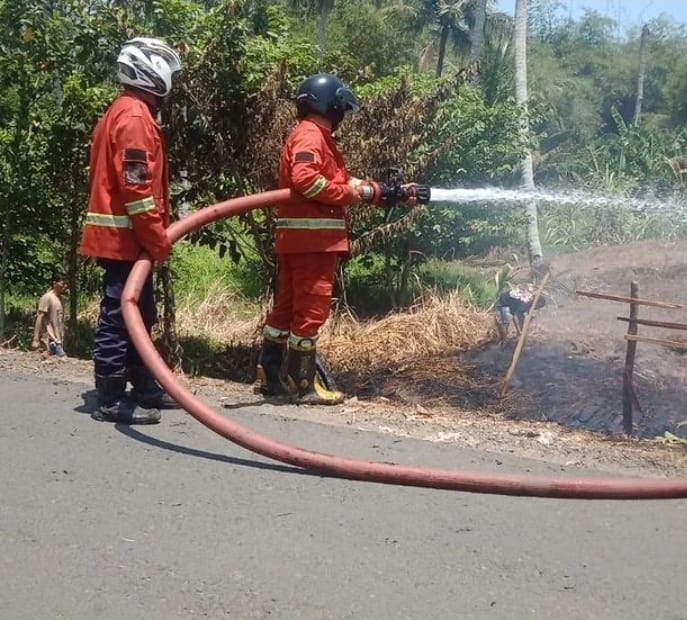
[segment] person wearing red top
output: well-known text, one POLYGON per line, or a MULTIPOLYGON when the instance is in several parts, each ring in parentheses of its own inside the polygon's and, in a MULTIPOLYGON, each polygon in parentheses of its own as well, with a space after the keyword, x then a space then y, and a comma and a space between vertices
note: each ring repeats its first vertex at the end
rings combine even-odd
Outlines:
POLYGON ((276 298, 263 330, 263 342, 257 372, 257 390, 265 395, 291 394, 297 402, 311 404, 338 404, 344 399, 341 392, 327 390, 316 378, 316 346, 319 330, 329 316, 336 267, 339 260, 348 256, 350 250, 346 210, 360 202, 377 204, 381 200, 378 184, 362 181, 351 177, 332 136, 346 114, 359 111, 360 105, 353 92, 332 74, 316 74, 306 79, 299 88, 296 100, 298 123, 287 139, 280 156, 279 171, 279 188, 290 188, 302 198, 296 201, 278 206, 275 245, 279 272, 276 298), (283 382, 281 370, 286 356, 287 379, 283 382))
MULTIPOLYGON (((93 355, 98 405, 92 416, 95 420, 125 423, 157 423, 160 419, 159 408, 175 407, 176 403, 165 393, 145 367, 130 340, 121 312, 121 296, 124 285, 134 263, 143 251, 154 261, 164 261, 172 250, 165 230, 169 223, 169 189, 166 151, 162 133, 155 119, 162 105, 171 92, 173 75, 181 69, 180 57, 171 47, 157 39, 138 37, 124 43, 117 59, 117 78, 125 89, 103 115, 93 131, 90 159, 90 189, 87 213, 81 243, 81 254, 95 258, 104 271, 100 312, 94 338, 93 355), (128 380, 133 384, 132 399, 125 393, 128 380)), ((141 292, 139 303, 144 322, 150 331, 157 318, 151 276, 141 292)))

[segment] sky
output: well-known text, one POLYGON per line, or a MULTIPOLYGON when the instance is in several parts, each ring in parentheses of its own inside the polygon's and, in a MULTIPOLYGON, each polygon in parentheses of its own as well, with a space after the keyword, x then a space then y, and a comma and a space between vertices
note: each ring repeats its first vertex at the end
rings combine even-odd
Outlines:
MULTIPOLYGON (((630 27, 639 25, 662 14, 667 14, 676 21, 687 24, 687 0, 559 0, 564 7, 560 13, 564 16, 568 16, 575 19, 581 16, 587 8, 592 9, 615 20, 622 27, 630 27)), ((496 4, 500 10, 511 15, 514 15, 515 0, 496 0, 496 4)))

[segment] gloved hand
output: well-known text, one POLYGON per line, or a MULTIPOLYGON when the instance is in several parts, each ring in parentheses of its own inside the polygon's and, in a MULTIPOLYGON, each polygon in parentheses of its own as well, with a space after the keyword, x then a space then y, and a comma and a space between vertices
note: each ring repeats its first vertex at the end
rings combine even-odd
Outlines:
POLYGON ((360 201, 367 204, 377 204, 381 199, 381 189, 378 183, 371 181, 363 181, 357 185, 356 190, 358 194, 360 201))
POLYGON ((351 193, 351 204, 370 203, 374 200, 375 193, 374 183, 353 177, 347 182, 351 193))

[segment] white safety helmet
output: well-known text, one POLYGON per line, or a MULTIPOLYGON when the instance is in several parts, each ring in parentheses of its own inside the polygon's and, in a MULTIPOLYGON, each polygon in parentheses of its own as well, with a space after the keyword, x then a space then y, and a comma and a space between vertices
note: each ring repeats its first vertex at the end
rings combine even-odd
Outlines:
POLYGON ((121 84, 131 86, 161 97, 165 97, 171 92, 172 84, 172 76, 181 69, 181 62, 178 53, 161 40, 143 37, 137 37, 126 42, 123 46, 117 59, 117 78, 121 84))

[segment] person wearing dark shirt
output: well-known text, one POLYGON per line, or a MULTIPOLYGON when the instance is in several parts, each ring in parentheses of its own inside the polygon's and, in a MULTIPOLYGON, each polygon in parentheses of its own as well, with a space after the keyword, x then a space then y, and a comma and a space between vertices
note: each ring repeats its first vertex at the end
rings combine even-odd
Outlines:
MULTIPOLYGON (((532 308, 534 297, 534 288, 531 284, 526 286, 518 286, 500 293, 495 304, 497 329, 499 334, 499 340, 502 345, 505 343, 511 324, 514 326, 517 338, 521 334, 524 323, 525 316, 529 313, 532 308)), ((545 299, 541 296, 537 303, 537 308, 542 308, 545 304, 545 299)))

